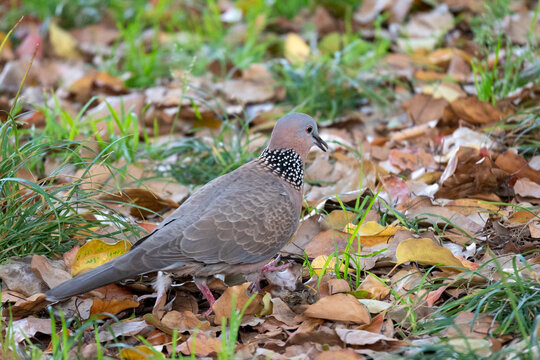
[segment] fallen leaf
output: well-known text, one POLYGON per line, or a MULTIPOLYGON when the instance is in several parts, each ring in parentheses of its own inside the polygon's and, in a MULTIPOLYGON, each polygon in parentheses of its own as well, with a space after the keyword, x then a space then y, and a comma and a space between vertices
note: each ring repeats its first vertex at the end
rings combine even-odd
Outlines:
POLYGON ((76 59, 81 57, 81 56, 77 49, 77 42, 70 33, 64 30, 57 25, 55 21, 51 21, 49 27, 49 32, 50 42, 55 53, 59 56, 68 59, 76 59))
POLYGON ((533 198, 540 199, 540 184, 537 183, 526 178, 518 178, 514 184, 514 190, 515 194, 524 197, 529 197, 533 198))
POLYGON ((145 320, 125 320, 113 323, 106 329, 99 331, 99 341, 103 342, 112 340, 121 336, 135 336, 141 332, 149 326, 145 320))
POLYGON ((323 222, 321 227, 325 230, 331 229, 336 230, 343 231, 347 224, 351 223, 355 219, 356 215, 349 211, 338 210, 334 210, 327 215, 327 216, 322 218, 323 222))
POLYGON ((0 265, 0 278, 2 281, 2 287, 20 293, 24 296, 31 296, 38 293, 43 293, 48 289, 46 284, 37 277, 30 269, 30 265, 32 257, 28 256, 24 258, 12 258, 6 261, 4 264, 0 265))
MULTIPOLYGON (((325 274, 334 272, 337 263, 334 255, 331 259, 325 255, 320 255, 311 261, 311 266, 314 272, 317 276, 321 277, 324 269, 325 274)), ((340 267, 339 271, 344 271, 346 266, 342 263, 340 267)))
POLYGON ((370 322, 370 317, 369 312, 365 306, 359 303, 357 299, 352 295, 339 293, 335 295, 328 296, 321 299, 314 304, 310 305, 303 314, 309 317, 330 320, 352 322, 360 324, 365 324, 370 322))
POLYGON ((390 292, 390 287, 386 285, 381 281, 378 280, 371 274, 366 277, 358 287, 357 290, 366 290, 371 294, 373 299, 381 300, 387 297, 390 292))
POLYGON ((117 193, 102 195, 98 199, 111 205, 117 205, 132 204, 135 206, 130 206, 130 215, 137 218, 142 219, 159 212, 170 209, 176 209, 179 205, 175 202, 171 200, 162 198, 150 191, 145 189, 127 188, 117 193))
MULTIPOLYGON (((489 103, 480 100, 475 96, 469 96, 471 97, 459 98, 450 103, 449 108, 454 114, 449 116, 456 116, 461 119, 475 125, 482 125, 493 124, 504 119, 507 115, 489 103)), ((448 119, 444 120, 448 122, 448 119)))
POLYGON ((415 239, 415 237, 401 242, 398 246, 396 251, 397 263, 402 264, 406 262, 417 262, 424 265, 451 266, 461 268, 462 266, 461 262, 455 257, 449 249, 436 245, 432 239, 426 238, 415 239))
POLYGON ((95 239, 89 241, 80 248, 73 263, 71 270, 71 274, 75 276, 101 265, 127 252, 131 248, 131 244, 127 241, 120 241, 113 244, 108 244, 100 240, 95 239))
POLYGON ((371 314, 376 314, 381 313, 389 309, 392 305, 391 303, 370 299, 358 299, 359 302, 365 306, 371 314))
POLYGON ((337 360, 335 359, 344 360, 356 360, 361 359, 363 358, 358 356, 360 355, 357 353, 352 349, 341 349, 337 350, 330 350, 324 351, 319 354, 315 357, 315 360, 337 360))
POLYGON ((458 87, 453 84, 442 83, 437 85, 425 85, 423 89, 423 94, 430 94, 435 99, 444 99, 449 103, 461 97, 465 97, 466 93, 458 87))
POLYGON ((443 115, 444 109, 449 105, 448 101, 442 98, 435 98, 434 96, 427 94, 417 94, 410 100, 404 104, 409 121, 416 125, 426 124, 435 120, 439 120, 443 115))
POLYGON ((471 351, 475 353, 476 355, 484 357, 488 357, 492 354, 491 347, 491 341, 484 339, 479 339, 463 338, 458 338, 448 340, 448 344, 453 347, 455 351, 464 354, 470 354, 471 351))
POLYGON ((174 310, 165 314, 161 321, 162 324, 172 329, 176 329, 180 333, 189 331, 191 332, 197 329, 203 331, 209 330, 211 324, 207 321, 202 321, 197 318, 191 311, 187 311, 179 312, 174 310))
POLYGON ((296 315, 289 307, 284 301, 279 298, 271 298, 272 306, 272 311, 271 316, 289 326, 295 326, 299 323, 297 320, 296 315))
POLYGON ((41 255, 33 255, 31 264, 30 268, 34 273, 39 278, 46 283, 49 288, 52 288, 72 278, 70 274, 66 271, 60 268, 56 267, 52 265, 52 261, 41 255))
POLYGON ((352 345, 368 345, 373 344, 380 341, 397 341, 397 339, 391 338, 384 335, 362 330, 347 329, 341 328, 336 328, 336 332, 340 338, 345 344, 352 345))
POLYGON ((45 299, 46 297, 44 293, 38 293, 26 298, 23 294, 19 294, 13 291, 8 290, 6 291, 2 291, 1 298, 3 306, 2 312, 2 316, 6 317, 13 316, 14 318, 18 318, 35 314, 47 307, 50 303, 45 299), (9 306, 6 304, 10 303, 9 306))
POLYGON ((135 308, 139 306, 139 302, 133 299, 118 299, 114 298, 109 300, 102 300, 98 298, 94 298, 90 312, 90 316, 105 313, 98 318, 101 319, 111 316, 109 314, 115 315, 124 310, 132 308, 135 308))
POLYGON ((218 353, 222 350, 222 340, 212 336, 208 333, 202 332, 198 332, 192 335, 191 335, 189 339, 181 344, 177 347, 177 351, 181 352, 185 355, 194 355, 200 357, 205 357, 211 354, 218 353))
MULTIPOLYGON (((216 302, 212 308, 215 314, 215 324, 222 324, 222 318, 229 319, 231 315, 233 298, 234 296, 236 310, 241 311, 250 298, 247 294, 248 287, 252 284, 249 282, 243 283, 245 284, 230 287, 229 286, 216 302)), ((253 300, 247 308, 244 315, 251 315, 260 312, 263 307, 262 302, 262 296, 257 294, 253 300)))
POLYGON ((305 61, 308 57, 310 53, 310 47, 300 36, 295 33, 288 33, 285 39, 284 48, 284 55, 286 59, 292 63, 301 63, 305 61))
POLYGON ((155 351, 150 348, 146 345, 139 345, 132 348, 124 348, 120 349, 119 354, 120 359, 131 360, 143 360, 152 359, 156 357, 155 351))
POLYGON ((52 331, 52 325, 50 319, 43 319, 33 317, 29 317, 19 320, 13 321, 9 330, 13 331, 12 335, 15 342, 19 343, 23 341, 26 337, 30 339, 38 332, 44 334, 50 335, 52 331))
POLYGON ((477 314, 469 311, 460 311, 454 321, 454 326, 447 328, 444 332, 444 336, 449 338, 456 337, 477 338, 485 338, 490 336, 499 326, 498 322, 494 320, 493 316, 482 313, 477 314))
MULTIPOLYGON (((349 235, 340 231, 327 230, 320 233, 311 240, 307 245, 305 249, 306 253, 309 258, 316 258, 320 256, 328 256, 336 251, 340 251, 344 250, 348 243, 349 235)), ((358 248, 358 241, 356 238, 353 242, 353 248, 358 248)))
POLYGON ((439 300, 440 297, 447 288, 447 286, 442 286, 437 289, 429 292, 425 299, 427 304, 429 307, 433 307, 436 301, 439 300))
POLYGON ((540 184, 540 170, 536 170, 532 168, 522 156, 517 154, 515 150, 511 149, 504 153, 497 156, 495 163, 496 166, 508 173, 519 178, 527 178, 533 181, 538 184, 540 184))

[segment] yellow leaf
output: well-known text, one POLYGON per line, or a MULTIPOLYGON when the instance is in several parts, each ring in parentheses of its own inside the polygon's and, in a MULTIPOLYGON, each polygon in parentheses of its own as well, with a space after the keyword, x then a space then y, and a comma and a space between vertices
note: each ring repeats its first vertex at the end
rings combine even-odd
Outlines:
POLYGON ((55 53, 59 56, 68 59, 75 59, 81 57, 77 49, 77 42, 73 36, 69 33, 61 28, 53 22, 51 22, 49 27, 49 31, 50 41, 55 53))
POLYGON ((424 265, 452 266, 459 267, 463 267, 462 263, 452 253, 449 249, 436 245, 432 239, 426 238, 415 239, 414 237, 409 239, 405 240, 398 245, 396 252, 397 262, 400 264, 411 261, 424 265))
POLYGON ((88 242, 79 249, 71 268, 71 274, 74 276, 94 268, 107 262, 125 253, 130 249, 131 245, 128 241, 120 241, 114 244, 108 244, 100 240, 95 239, 88 242))
POLYGON ((384 229, 385 231, 385 227, 374 221, 368 221, 364 223, 360 226, 360 227, 357 234, 360 236, 371 236, 380 234, 384 229))
POLYGON ((140 345, 133 348, 125 348, 120 350, 119 355, 120 358, 126 360, 145 360, 154 358, 155 354, 148 346, 144 345, 140 345))
POLYGON ((349 211, 338 210, 334 210, 327 215, 325 219, 327 224, 328 224, 328 228, 336 230, 343 230, 346 226, 351 225, 354 227, 355 225, 349 223, 355 218, 355 214, 349 211))
MULTIPOLYGON (((311 265, 316 275, 320 277, 323 273, 323 269, 326 263, 326 266, 325 273, 333 273, 336 265, 336 259, 337 258, 333 257, 329 260, 328 261, 328 256, 324 255, 319 255, 312 261, 311 265)), ((344 264, 341 264, 340 271, 344 271, 346 269, 345 268, 344 264)))
POLYGON ((284 54, 286 59, 292 63, 304 62, 310 54, 310 48, 306 42, 298 35, 294 33, 289 33, 285 39, 284 50, 284 54))
MULTIPOLYGON (((390 237, 395 235, 397 231, 405 228, 401 226, 396 226, 392 225, 385 227, 381 225, 374 221, 368 221, 360 226, 357 234, 361 237, 361 242, 362 246, 372 246, 383 243, 387 243, 390 239, 390 237)), ((344 231, 350 234, 353 234, 356 227, 354 224, 348 224, 344 231)))
POLYGON ((442 98, 450 102, 454 101, 458 98, 466 96, 466 93, 460 89, 455 87, 451 85, 446 84, 442 84, 432 85, 425 85, 423 89, 423 94, 430 94, 436 99, 442 98))

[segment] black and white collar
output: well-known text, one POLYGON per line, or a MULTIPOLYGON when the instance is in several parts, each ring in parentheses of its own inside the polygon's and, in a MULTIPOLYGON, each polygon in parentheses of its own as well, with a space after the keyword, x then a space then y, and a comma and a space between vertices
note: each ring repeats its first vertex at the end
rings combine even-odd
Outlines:
POLYGON ((300 190, 303 184, 303 164, 300 156, 294 149, 277 149, 269 150, 267 147, 261 154, 257 160, 263 167, 271 171, 292 185, 295 189, 300 190))

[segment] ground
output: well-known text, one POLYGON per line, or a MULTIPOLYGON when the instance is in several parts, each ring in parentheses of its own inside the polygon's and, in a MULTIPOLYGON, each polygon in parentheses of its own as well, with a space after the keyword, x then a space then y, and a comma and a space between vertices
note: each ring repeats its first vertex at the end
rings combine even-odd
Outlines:
POLYGON ((538 3, 527 1, 411 1, 231 0, 82 1, 34 0, 0 3, 0 259, 3 358, 58 359, 78 358, 171 359, 181 358, 258 359, 535 359, 539 357, 540 309, 540 169, 538 120, 540 19, 538 3), (259 156, 277 119, 293 110, 314 116, 330 151, 312 150, 306 163, 303 214, 297 233, 280 254, 279 264, 290 264, 286 270, 266 274, 261 294, 249 297, 245 280, 217 277, 209 285, 218 300, 207 317, 208 304, 190 279, 150 274, 51 305, 43 293, 55 285, 126 252, 134 241, 152 230, 200 186, 259 156))

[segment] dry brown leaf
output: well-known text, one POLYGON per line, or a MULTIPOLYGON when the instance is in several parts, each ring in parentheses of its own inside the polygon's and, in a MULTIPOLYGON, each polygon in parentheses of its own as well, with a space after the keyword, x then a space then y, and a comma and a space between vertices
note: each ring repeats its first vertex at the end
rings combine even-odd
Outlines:
POLYGON ((540 170, 536 170, 532 168, 522 156, 517 154, 515 150, 510 149, 504 153, 496 157, 495 163, 500 169, 510 174, 519 178, 527 178, 533 181, 538 184, 540 184, 540 170))
POLYGON ((99 339, 103 342, 112 340, 121 336, 134 336, 138 334, 144 330, 149 327, 145 320, 139 320, 136 319, 132 320, 125 320, 118 322, 113 323, 110 327, 110 331, 106 329, 99 331, 99 339))
POLYGON ((255 104, 270 101, 275 97, 274 83, 249 81, 243 80, 228 80, 222 84, 219 88, 227 97, 228 99, 233 100, 245 105, 248 104, 255 104))
POLYGON ((280 321, 284 323, 288 326, 293 327, 298 325, 299 321, 297 321, 296 315, 289 307, 284 301, 279 298, 271 298, 272 306, 272 312, 271 316, 280 321))
POLYGON ((52 331, 52 327, 51 320, 47 318, 42 319, 33 317, 29 317, 19 320, 13 321, 10 328, 13 333, 13 339, 18 343, 22 342, 26 337, 30 339, 38 332, 44 334, 50 335, 52 331))
POLYGON ((172 329, 177 329, 179 333, 189 331, 191 332, 197 329, 203 331, 207 331, 210 327, 210 323, 207 321, 202 321, 197 318, 191 311, 185 311, 181 312, 173 310, 165 314, 161 320, 162 324, 172 329))
POLYGON ((529 197, 533 198, 540 199, 540 184, 537 183, 526 178, 518 178, 514 184, 514 190, 515 194, 524 197, 529 197))
MULTIPOLYGON (((337 250, 338 251, 344 250, 347 245, 350 235, 346 233, 339 231, 331 230, 327 230, 322 232, 313 238, 308 244, 305 249, 306 253, 309 258, 315 258, 319 256, 327 256, 333 253, 337 250)), ((356 238, 353 242, 353 248, 358 249, 358 241, 356 238)))
POLYGON ((139 302, 133 299, 118 299, 102 300, 98 298, 94 298, 90 312, 90 316, 105 313, 98 318, 102 319, 110 316, 109 314, 115 315, 124 310, 132 308, 135 308, 139 306, 139 302))
POLYGON ((476 314, 474 312, 460 311, 454 321, 454 326, 447 328, 444 332, 445 337, 456 337, 479 338, 484 338, 490 336, 494 330, 498 328, 498 322, 494 320, 492 316, 487 314, 482 313, 476 314))
POLYGON ((358 330, 362 330, 371 332, 376 333, 381 333, 383 327, 384 321, 384 313, 380 313, 374 316, 373 316, 371 321, 369 324, 365 324, 361 325, 356 328, 358 330))
POLYGON ((376 343, 380 341, 396 341, 398 339, 390 338, 382 334, 361 330, 349 329, 340 328, 336 328, 336 332, 340 338, 345 344, 352 345, 368 345, 376 343))
POLYGON ((86 103, 92 96, 94 92, 98 92, 110 95, 115 94, 121 94, 127 92, 123 81, 105 72, 96 72, 84 76, 73 82, 69 88, 69 91, 77 102, 86 103))
POLYGON ((350 223, 354 220, 356 216, 353 212, 340 210, 333 210, 325 217, 321 218, 321 227, 325 230, 329 229, 343 231, 346 225, 350 223))
POLYGON ((337 321, 353 322, 360 324, 365 324, 370 322, 370 316, 368 311, 365 306, 361 304, 353 295, 345 294, 337 294, 322 298, 314 304, 310 305, 303 314, 309 317, 337 321))
POLYGON ((124 205, 119 203, 124 203, 136 205, 130 208, 130 215, 142 219, 159 212, 170 209, 176 209, 179 205, 175 202, 171 200, 162 198, 150 191, 145 189, 127 188, 119 192, 100 196, 98 199, 111 205, 124 205))
POLYGON ((385 298, 390 292, 390 288, 377 279, 372 275, 370 273, 358 287, 357 290, 364 290, 368 291, 372 294, 372 298, 377 300, 381 300, 385 298))
POLYGON ((0 266, 0 278, 2 281, 3 288, 20 293, 25 297, 40 293, 44 293, 47 289, 47 285, 36 276, 30 269, 31 257, 29 256, 23 258, 14 258, 10 259, 0 266))
POLYGON ((202 332, 198 332, 195 334, 191 335, 189 339, 178 346, 176 350, 181 352, 185 355, 189 355, 193 354, 199 357, 205 357, 217 353, 221 351, 222 344, 222 340, 217 338, 213 336, 209 333, 202 332))
POLYGON ((463 98, 459 98, 449 104, 449 108, 453 113, 457 117, 472 124, 481 125, 493 124, 501 120, 507 116, 504 113, 489 103, 480 100, 474 96, 463 98))
POLYGON ((426 94, 417 94, 410 100, 404 104, 409 121, 416 125, 420 125, 428 123, 441 118, 444 110, 449 104, 445 99, 441 98, 436 99, 432 95, 426 94))
POLYGON ((432 155, 426 152, 420 148, 406 148, 402 149, 393 149, 390 154, 389 158, 390 164, 402 170, 407 170, 414 171, 423 168, 427 170, 435 170, 437 166, 434 159, 432 155))
POLYGON ((47 307, 50 303, 45 299, 46 297, 44 293, 37 293, 27 298, 22 294, 7 290, 2 292, 2 304, 4 304, 2 312, 2 316, 6 317, 13 316, 14 318, 18 318, 35 314, 47 307), (9 306, 6 306, 7 303, 14 303, 9 306))
POLYGON ((505 188, 503 185, 508 178, 508 174, 500 169, 496 162, 494 163, 489 156, 489 152, 485 149, 476 149, 468 147, 461 147, 455 156, 455 170, 452 174, 449 170, 450 163, 441 177, 442 184, 439 190, 435 195, 438 198, 456 199, 457 198, 473 198, 491 201, 500 201, 500 197, 497 194, 505 195, 505 188))
POLYGON ((50 289, 72 278, 69 273, 63 269, 53 266, 50 260, 45 257, 41 255, 33 255, 31 263, 30 268, 34 274, 49 286, 50 289))
MULTIPOLYGON (((248 287, 252 284, 249 282, 243 283, 245 284, 230 287, 226 289, 219 299, 217 300, 212 308, 215 314, 215 324, 221 324, 222 318, 229 319, 231 314, 233 298, 235 298, 235 308, 239 311, 241 311, 250 298, 247 294, 248 287)), ((257 294, 244 313, 246 315, 252 315, 257 313, 263 308, 261 295, 257 294)))
POLYGON ((355 352, 353 349, 340 349, 338 350, 332 350, 324 351, 316 356, 314 360, 334 360, 338 359, 343 360, 355 360, 364 359, 364 357, 355 352))

